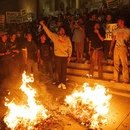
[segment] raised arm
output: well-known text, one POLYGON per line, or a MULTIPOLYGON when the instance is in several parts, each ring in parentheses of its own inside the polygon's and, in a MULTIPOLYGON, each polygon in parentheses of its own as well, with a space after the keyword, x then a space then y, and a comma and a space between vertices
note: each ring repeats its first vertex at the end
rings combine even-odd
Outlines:
POLYGON ((44 21, 40 21, 40 23, 43 29, 51 40, 54 41, 55 37, 56 34, 50 31, 48 27, 45 25, 44 21))

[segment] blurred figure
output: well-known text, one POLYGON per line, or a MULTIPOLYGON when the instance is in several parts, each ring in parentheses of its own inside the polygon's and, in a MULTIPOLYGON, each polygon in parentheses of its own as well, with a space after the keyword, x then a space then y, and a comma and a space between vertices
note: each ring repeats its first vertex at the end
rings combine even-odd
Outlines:
POLYGON ((46 74, 50 76, 49 77, 53 80, 54 80, 53 75, 52 60, 52 47, 51 46, 47 41, 47 40, 46 36, 43 32, 40 37, 39 53, 40 57, 40 64, 42 64, 41 67, 41 71, 46 74))
POLYGON ((54 50, 56 65, 56 71, 57 69, 59 83, 58 88, 61 88, 66 89, 66 82, 67 66, 67 62, 69 62, 71 57, 72 51, 72 45, 69 37, 65 35, 67 34, 66 33, 64 27, 59 27, 58 32, 57 34, 50 31, 44 23, 42 20, 40 23, 42 26, 44 30, 50 39, 53 41, 54 45, 54 50))
POLYGON ((18 47, 18 42, 16 40, 16 35, 17 34, 13 33, 11 34, 10 35, 9 44, 12 57, 12 60, 10 64, 11 70, 11 75, 14 76, 18 76, 19 72, 20 74, 20 67, 21 61, 20 57, 21 59, 20 55, 20 51, 18 47))
POLYGON ((27 33, 25 37, 26 38, 22 51, 23 51, 24 61, 27 66, 27 73, 32 74, 34 74, 34 78, 36 79, 37 82, 39 79, 38 65, 37 61, 38 63, 38 49, 36 44, 33 40, 32 34, 31 33, 27 33))
POLYGON ((128 49, 127 51, 128 44, 130 40, 130 29, 128 29, 125 25, 125 19, 123 18, 119 18, 117 21, 118 27, 113 33, 113 35, 111 44, 109 54, 111 57, 113 48, 114 46, 114 77, 113 81, 116 82, 120 81, 119 80, 119 72, 120 68, 119 70, 120 63, 121 61, 122 69, 123 81, 124 83, 128 83, 129 82, 129 78, 128 63, 128 57, 127 59, 128 53, 128 49))
POLYGON ((103 57, 103 43, 105 36, 105 32, 102 30, 101 29, 100 24, 97 22, 96 21, 93 27, 93 32, 91 33, 90 42, 89 48, 90 60, 90 75, 94 76, 93 75, 95 65, 99 66, 98 67, 98 78, 102 79, 103 77, 103 67, 102 63, 103 57))
POLYGON ((86 39, 85 34, 85 32, 83 26, 80 26, 82 25, 78 22, 75 22, 75 28, 73 34, 72 41, 74 42, 75 50, 76 54, 77 62, 83 62, 84 47, 85 37, 86 39))
POLYGON ((91 33, 93 33, 93 27, 96 21, 97 23, 98 20, 97 13, 95 12, 90 12, 88 21, 86 21, 85 29, 86 37, 86 42, 85 46, 86 58, 87 59, 86 62, 87 64, 87 60, 91 59, 90 58, 89 54, 88 53, 89 49, 89 45, 90 41, 91 33))
MULTIPOLYGON (((104 52, 104 58, 107 62, 108 58, 110 58, 109 56, 109 52, 111 41, 112 40, 105 40, 104 45, 104 50, 103 48, 104 52)), ((105 18, 105 20, 103 24, 103 27, 106 32, 106 30, 108 24, 112 24, 113 22, 113 16, 111 14, 107 14, 105 18)))
POLYGON ((1 67, 0 72, 2 80, 3 78, 7 78, 10 74, 11 73, 10 70, 10 64, 12 59, 10 46, 8 40, 7 32, 2 32, 0 35, 1 40, 0 43, 0 69, 1 67))

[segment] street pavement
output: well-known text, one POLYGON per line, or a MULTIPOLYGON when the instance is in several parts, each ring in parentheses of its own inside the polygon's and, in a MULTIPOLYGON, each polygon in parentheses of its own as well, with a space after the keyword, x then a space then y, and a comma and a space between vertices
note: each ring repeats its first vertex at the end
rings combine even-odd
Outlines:
MULTIPOLYGON (((67 81, 67 90, 58 89, 56 85, 52 85, 52 83, 50 79, 45 75, 42 75, 41 77, 41 81, 39 82, 34 82, 36 83, 32 84, 32 87, 36 89, 37 93, 37 98, 40 102, 46 106, 46 108, 50 110, 55 111, 63 106, 66 95, 70 95, 74 89, 78 88, 83 84, 76 81, 67 81)), ((110 102, 110 110, 107 118, 108 120, 107 124, 104 125, 102 129, 105 130, 130 130, 130 100, 129 96, 125 96, 118 94, 111 93, 112 91, 109 92, 112 94, 112 98, 110 102)), ((0 120, 4 116, 7 109, 4 106, 4 97, 8 95, 6 94, 9 92, 11 92, 10 97, 9 95, 10 100, 14 98, 20 101, 21 99, 22 92, 19 89, 21 82, 21 77, 17 78, 19 79, 11 80, 5 81, 0 89, 0 120)), ((59 118, 60 125, 54 128, 51 129, 54 130, 86 130, 86 128, 79 123, 77 121, 70 117, 65 115, 60 115, 59 118)), ((97 80, 91 79, 91 82, 98 82, 97 80)), ((106 86, 109 86, 110 82, 106 83, 105 81, 106 86)), ((111 85, 114 86, 114 84, 111 85)), ((127 93, 128 95, 130 94, 128 93, 127 93)), ((0 129, 3 130, 5 129, 0 129)))

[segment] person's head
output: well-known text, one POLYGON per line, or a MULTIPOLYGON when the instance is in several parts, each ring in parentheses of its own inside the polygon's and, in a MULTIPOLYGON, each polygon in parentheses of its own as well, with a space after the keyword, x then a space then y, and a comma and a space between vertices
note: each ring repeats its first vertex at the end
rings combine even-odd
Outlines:
POLYGON ((21 33, 22 32, 18 31, 17 30, 16 35, 18 38, 21 37, 21 33))
POLYGON ((46 35, 45 34, 41 34, 40 39, 40 41, 43 45, 46 41, 46 35))
POLYGON ((58 30, 58 35, 63 36, 66 34, 65 29, 63 26, 60 26, 58 30))
POLYGON ((91 12, 93 13, 90 13, 90 19, 93 21, 97 21, 97 14, 95 12, 91 12))
POLYGON ((7 40, 8 39, 7 32, 3 32, 0 36, 1 37, 1 41, 5 43, 7 40))
POLYGON ((10 41, 13 42, 16 40, 16 34, 14 33, 10 35, 10 41))
POLYGON ((108 22, 112 21, 112 15, 111 14, 107 14, 106 17, 106 21, 108 22))
POLYGON ((58 27, 62 26, 62 22, 61 21, 57 21, 56 23, 58 27))
POLYGON ((74 28, 78 28, 79 26, 78 21, 74 21, 73 25, 74 23, 74 28))
POLYGON ((83 18, 81 17, 79 17, 78 22, 81 26, 82 25, 84 24, 83 18))
POLYGON ((32 41, 32 34, 31 33, 27 33, 26 36, 27 41, 30 42, 32 41))
POLYGON ((125 19, 123 18, 119 18, 118 17, 117 22, 119 28, 123 28, 125 25, 125 19))

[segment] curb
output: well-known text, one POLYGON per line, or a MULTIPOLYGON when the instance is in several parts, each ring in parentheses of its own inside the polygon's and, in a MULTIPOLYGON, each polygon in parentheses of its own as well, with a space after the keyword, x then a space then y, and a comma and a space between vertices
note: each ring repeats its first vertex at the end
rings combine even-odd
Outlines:
POLYGON ((111 94, 121 96, 130 98, 130 84, 119 83, 115 83, 108 81, 95 79, 93 78, 89 78, 81 77, 80 75, 80 77, 72 75, 67 75, 67 76, 69 79, 70 80, 79 84, 80 85, 81 85, 86 82, 90 84, 90 86, 94 86, 94 84, 99 84, 104 86, 109 89, 109 90, 111 94))

